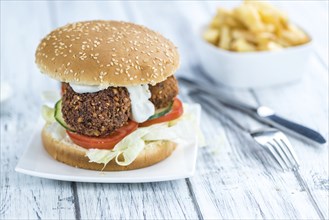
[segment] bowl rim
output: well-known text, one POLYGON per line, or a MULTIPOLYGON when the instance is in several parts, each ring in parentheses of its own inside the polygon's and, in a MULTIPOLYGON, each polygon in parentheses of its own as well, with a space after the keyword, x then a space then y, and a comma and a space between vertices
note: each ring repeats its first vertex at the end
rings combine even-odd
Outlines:
POLYGON ((238 52, 236 51, 226 50, 222 48, 216 46, 203 39, 202 35, 205 30, 208 26, 209 25, 202 25, 199 29, 198 38, 201 38, 201 41, 210 48, 222 53, 226 53, 228 55, 254 55, 274 54, 279 53, 295 50, 301 49, 302 48, 309 47, 313 45, 313 39, 309 32, 305 31, 305 29, 300 27, 300 26, 293 23, 295 25, 299 28, 308 36, 310 40, 307 42, 306 43, 294 46, 285 47, 285 48, 278 50, 274 50, 254 51, 238 52))

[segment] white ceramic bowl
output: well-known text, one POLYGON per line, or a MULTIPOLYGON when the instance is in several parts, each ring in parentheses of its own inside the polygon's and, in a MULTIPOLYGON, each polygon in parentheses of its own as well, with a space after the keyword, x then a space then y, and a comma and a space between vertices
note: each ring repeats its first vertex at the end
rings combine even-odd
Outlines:
POLYGON ((232 87, 241 88, 255 88, 266 87, 296 81, 301 79, 310 54, 312 50, 312 41, 303 45, 291 47, 276 51, 243 52, 234 52, 225 50, 217 47, 207 42, 199 34, 197 41, 198 41, 197 46, 203 68, 213 80, 232 87))

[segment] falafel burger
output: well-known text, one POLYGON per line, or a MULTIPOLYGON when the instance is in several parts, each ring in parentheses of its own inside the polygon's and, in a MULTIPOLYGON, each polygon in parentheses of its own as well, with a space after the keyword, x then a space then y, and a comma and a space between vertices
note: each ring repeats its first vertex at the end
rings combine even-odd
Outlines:
POLYGON ((135 169, 150 166, 163 160, 170 156, 177 146, 177 140, 180 134, 184 133, 181 124, 184 112, 182 102, 177 98, 178 92, 178 86, 177 81, 173 75, 179 66, 179 54, 173 43, 158 33, 142 26, 126 22, 97 20, 69 24, 53 31, 41 41, 36 51, 36 62, 41 72, 61 82, 61 96, 53 106, 43 106, 42 112, 46 122, 42 132, 42 140, 45 150, 55 159, 66 164, 76 167, 94 170, 118 171, 135 169))

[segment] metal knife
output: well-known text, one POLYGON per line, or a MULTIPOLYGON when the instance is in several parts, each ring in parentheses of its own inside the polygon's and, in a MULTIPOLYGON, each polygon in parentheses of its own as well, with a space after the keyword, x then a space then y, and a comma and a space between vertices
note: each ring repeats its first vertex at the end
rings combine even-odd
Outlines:
POLYGON ((254 107, 232 98, 216 92, 217 89, 213 86, 208 84, 206 85, 192 80, 184 77, 178 77, 178 81, 185 84, 188 84, 190 88, 206 93, 211 95, 223 104, 227 106, 241 111, 246 113, 261 122, 274 127, 298 137, 304 137, 308 139, 316 142, 322 144, 326 143, 326 141, 322 135, 318 132, 297 123, 291 121, 275 114, 273 110, 265 106, 254 107))

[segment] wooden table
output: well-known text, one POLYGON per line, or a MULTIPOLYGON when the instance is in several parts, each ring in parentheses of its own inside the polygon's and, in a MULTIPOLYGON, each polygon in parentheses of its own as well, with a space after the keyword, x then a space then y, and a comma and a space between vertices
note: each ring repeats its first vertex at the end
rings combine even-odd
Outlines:
MULTIPOLYGON (((15 93, 11 100, 1 106, 1 192, 0 219, 135 219, 222 219, 243 218, 254 219, 258 218, 277 219, 309 219, 328 218, 328 146, 313 146, 290 137, 290 139, 303 165, 297 175, 292 172, 281 172, 274 164, 267 161, 268 155, 262 151, 253 151, 254 142, 246 132, 238 126, 237 122, 248 128, 259 125, 243 114, 224 108, 218 121, 203 110, 201 126, 209 146, 199 149, 195 176, 191 178, 167 182, 135 184, 101 184, 66 182, 43 179, 16 173, 14 169, 31 136, 37 119, 40 115, 41 100, 40 95, 42 91, 57 88, 58 83, 40 74, 34 62, 34 52, 40 39, 56 27, 75 21, 93 19, 111 19, 131 21, 145 25, 162 33, 177 45, 181 53, 182 65, 176 75, 197 76, 200 71, 198 54, 195 49, 194 33, 201 24, 208 21, 218 5, 229 6, 240 2, 126 2, 53 2, 1 1, 1 80, 6 80, 14 87, 15 93)), ((296 21, 312 34, 314 41, 314 49, 306 73, 300 82, 264 89, 235 90, 223 87, 222 90, 251 104, 263 104, 272 107, 280 114, 319 131, 328 139, 328 1, 285 1, 276 3, 296 21)), ((192 101, 181 88, 181 98, 187 102, 192 101)))

